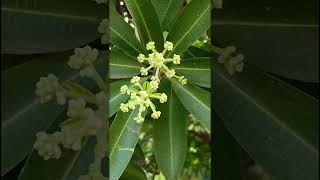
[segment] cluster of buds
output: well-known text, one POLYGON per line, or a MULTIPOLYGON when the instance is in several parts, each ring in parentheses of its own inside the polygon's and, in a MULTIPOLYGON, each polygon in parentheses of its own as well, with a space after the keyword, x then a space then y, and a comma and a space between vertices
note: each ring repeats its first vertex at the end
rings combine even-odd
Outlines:
POLYGON ((147 68, 143 67, 139 70, 142 76, 146 76, 148 75, 148 71, 152 69, 155 71, 155 76, 159 77, 159 73, 163 73, 169 78, 177 78, 181 84, 185 85, 187 83, 187 79, 183 76, 177 76, 175 71, 174 69, 170 70, 166 64, 167 63, 173 62, 175 64, 180 64, 181 59, 180 55, 174 54, 172 58, 165 58, 166 51, 167 52, 173 50, 173 43, 171 42, 166 41, 164 45, 164 50, 160 53, 156 50, 154 42, 150 42, 146 45, 146 49, 152 51, 147 58, 144 54, 140 54, 137 58, 140 63, 142 63, 145 61, 147 61, 149 65, 147 68))
POLYGON ((126 85, 123 85, 120 89, 121 93, 126 94, 130 96, 130 100, 126 103, 121 103, 120 106, 120 110, 123 112, 129 112, 130 109, 137 109, 135 108, 139 106, 139 110, 138 114, 135 118, 134 120, 139 124, 143 122, 144 118, 141 114, 149 107, 150 107, 152 111, 152 113, 151 117, 155 119, 157 119, 160 117, 161 113, 160 111, 157 111, 155 106, 152 102, 151 99, 157 99, 161 102, 159 103, 164 103, 168 100, 166 94, 162 93, 154 93, 157 89, 160 81, 156 76, 152 76, 151 81, 152 82, 145 81, 142 86, 140 83, 141 80, 140 77, 136 76, 131 79, 131 81, 132 85, 130 87, 126 85))
POLYGON ((229 46, 225 48, 220 48, 216 46, 213 47, 213 52, 217 54, 218 54, 218 63, 223 63, 227 70, 229 74, 233 75, 236 72, 240 72, 243 70, 244 64, 243 59, 244 61, 244 56, 241 54, 236 54, 237 49, 233 46, 229 46))
POLYGON ((57 77, 52 74, 50 74, 46 77, 40 77, 40 82, 39 80, 36 84, 36 88, 37 88, 35 92, 40 98, 40 102, 43 103, 50 101, 55 95, 57 99, 57 103, 61 105, 65 104, 66 100, 65 93, 66 95, 66 93, 62 86, 59 84, 58 79, 57 77))
POLYGON ((104 44, 108 44, 108 28, 109 30, 108 26, 109 24, 108 19, 105 18, 105 20, 104 18, 98 27, 98 32, 102 34, 103 34, 101 38, 101 43, 104 44))

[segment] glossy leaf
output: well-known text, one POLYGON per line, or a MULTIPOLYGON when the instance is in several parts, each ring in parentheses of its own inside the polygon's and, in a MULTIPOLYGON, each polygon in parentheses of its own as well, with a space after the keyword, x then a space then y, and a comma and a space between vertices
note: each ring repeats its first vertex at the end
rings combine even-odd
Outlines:
POLYGON ((144 52, 144 48, 138 40, 135 35, 134 30, 129 24, 125 22, 122 16, 114 9, 110 8, 110 42, 113 44, 122 51, 128 55, 134 58, 136 58, 139 54, 144 52))
POLYGON ((161 111, 161 115, 159 119, 153 120, 154 124, 154 151, 157 163, 161 171, 167 179, 177 179, 180 173, 183 168, 184 162, 186 156, 187 148, 187 112, 176 95, 171 84, 169 80, 163 79, 161 83, 159 88, 159 92, 165 93, 168 97, 167 102, 163 103, 156 103, 156 106, 159 111, 161 111))
POLYGON ((143 124, 138 124, 134 119, 138 113, 139 109, 137 108, 126 113, 119 111, 114 119, 110 128, 110 140, 109 167, 110 177, 109 175, 110 180, 116 180, 120 178, 128 164, 132 156, 139 137, 140 131, 143 124))
POLYGON ((109 74, 109 78, 114 79, 127 78, 131 77, 140 73, 140 68, 144 66, 136 60, 138 59, 135 59, 124 54, 120 52, 112 51, 110 51, 109 68, 110 72, 109 74))
POLYGON ((186 109, 192 114, 203 124, 206 129, 210 132, 211 116, 211 102, 210 100, 211 96, 209 92, 197 86, 191 84, 181 85, 178 81, 171 79, 172 85, 175 92, 186 109))
POLYGON ((151 41, 154 41, 157 49, 159 51, 163 49, 163 36, 162 34, 160 25, 155 9, 150 0, 125 0, 125 3, 129 11, 131 16, 132 16, 136 27, 139 33, 141 42, 144 45, 151 41))
POLYGON ((102 35, 98 33, 97 28, 102 19, 106 17, 106 6, 97 6, 94 1, 60 0, 53 1, 47 0, 27 0, 22 2, 6 0, 1 2, 1 36, 3 37, 1 41, 1 53, 20 54, 28 54, 41 53, 56 52, 68 50, 87 44, 99 38, 102 35))
POLYGON ((147 178, 145 172, 137 165, 131 161, 130 162, 125 170, 123 174, 120 178, 120 180, 147 180, 147 178))
POLYGON ((204 50, 193 46, 190 47, 184 52, 183 57, 185 59, 199 57, 211 57, 211 54, 207 51, 204 50))
POLYGON ((199 0, 195 1, 191 1, 187 6, 182 13, 177 19, 175 23, 170 31, 167 40, 173 42, 174 46, 173 50, 167 54, 169 58, 174 54, 180 54, 187 50, 189 46, 208 30, 210 26, 210 0, 199 0))
MULTIPOLYGON (((34 60, 7 70, 1 73, 1 139, 2 143, 1 150, 1 174, 4 175, 6 173, 21 161, 31 152, 35 138, 34 134, 37 132, 48 128, 49 126, 57 117, 61 113, 65 107, 58 106, 55 100, 53 100, 46 104, 41 104, 39 99, 35 94, 35 85, 39 78, 45 76, 50 73, 54 74, 63 82, 71 80, 75 80, 94 88, 94 82, 83 80, 79 81, 79 71, 72 71, 67 65, 66 61, 73 52, 66 52, 68 53, 54 54, 47 56, 43 56, 34 60)), ((98 70, 107 70, 100 67, 105 67, 104 54, 102 54, 97 62, 98 70)))
POLYGON ((195 58, 185 59, 185 60, 180 63, 182 64, 176 65, 173 64, 169 67, 174 69, 179 76, 181 76, 181 75, 186 77, 189 83, 209 88, 211 87, 211 62, 209 57, 205 58, 195 58))
POLYGON ((266 3, 262 1, 246 1, 224 2, 223 10, 215 10, 212 15, 213 19, 212 24, 213 26, 214 40, 223 46, 232 45, 236 46, 245 56, 245 61, 265 71, 270 72, 289 79, 293 79, 308 82, 319 82, 319 14, 319 1, 315 0, 303 1, 298 1, 282 0, 284 1, 271 0, 266 3))
POLYGON ((152 0, 152 3, 154 6, 158 16, 160 24, 161 24, 162 31, 169 31, 170 26, 171 24, 177 16, 179 10, 181 6, 182 8, 182 2, 179 0, 152 0))
POLYGON ((110 84, 110 88, 109 105, 109 117, 113 116, 119 109, 121 103, 125 102, 128 98, 129 96, 126 94, 122 94, 120 91, 121 86, 126 85, 124 84, 129 84, 130 80, 119 80, 121 81, 117 81, 110 84))
POLYGON ((318 100, 274 77, 265 73, 257 71, 248 65, 246 65, 244 71, 233 76, 229 75, 221 64, 214 64, 213 73, 213 80, 214 84, 213 89, 215 89, 213 105, 215 110, 218 114, 226 127, 239 143, 269 174, 277 179, 284 179, 297 180, 306 179, 315 180, 319 178, 319 105, 318 100))

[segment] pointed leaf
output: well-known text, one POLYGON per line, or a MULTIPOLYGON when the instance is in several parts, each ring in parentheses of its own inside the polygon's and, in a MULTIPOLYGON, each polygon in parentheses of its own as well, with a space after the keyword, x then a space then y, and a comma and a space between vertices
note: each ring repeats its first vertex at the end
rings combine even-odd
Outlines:
POLYGON ((200 36, 208 30, 210 26, 210 10, 211 12, 210 0, 199 0, 195 1, 191 1, 187 6, 182 13, 177 19, 175 23, 170 31, 167 40, 173 42, 174 46, 173 50, 167 54, 169 58, 174 54, 180 54, 187 50, 189 46, 191 46, 193 42, 197 40, 200 36))
POLYGON ((132 16, 136 27, 138 31, 140 36, 141 42, 144 46, 150 41, 154 41, 157 49, 159 51, 163 49, 163 36, 162 34, 160 25, 155 9, 150 0, 125 0, 126 5, 129 11, 131 16, 132 16))
POLYGON ((47 0, 27 0, 22 2, 18 1, 12 1, 9 0, 1 2, 1 36, 3 37, 1 41, 1 53, 18 54, 32 54, 39 53, 56 52, 68 50, 90 43, 102 35, 98 33, 97 28, 101 20, 107 16, 106 11, 107 10, 106 6, 97 6, 95 2, 91 1, 63 0, 57 0, 53 1, 47 0))
POLYGON ((182 7, 182 2, 179 0, 152 0, 152 2, 154 6, 158 16, 160 24, 161 24, 162 31, 169 31, 169 27, 172 22, 177 17, 180 7, 182 7))
POLYGON ((239 143, 269 174, 277 179, 285 179, 296 180, 307 179, 314 180, 319 179, 319 101, 290 85, 268 74, 258 71, 247 65, 245 69, 240 73, 233 76, 229 75, 221 64, 215 63, 213 67, 214 96, 213 106, 215 110, 218 114, 226 127, 239 143))
POLYGON ((120 180, 147 180, 147 178, 145 172, 137 165, 131 161, 130 162, 124 172, 120 178, 120 180))
POLYGON ((190 84, 182 85, 177 81, 172 79, 171 82, 175 92, 186 109, 192 114, 203 124, 206 129, 210 132, 211 116, 211 101, 210 99, 211 97, 209 92, 197 86, 190 84))
POLYGON ((129 162, 133 154, 136 145, 138 141, 139 136, 143 123, 139 124, 133 119, 138 115, 139 107, 126 113, 119 111, 116 116, 110 128, 110 145, 109 164, 110 180, 118 180, 123 173, 129 162))
POLYGON ((114 9, 110 8, 110 42, 129 56, 131 56, 135 59, 139 54, 144 52, 144 49, 141 44, 138 40, 135 35, 134 30, 129 24, 124 21, 123 17, 119 15, 119 13, 114 9))
POLYGON ((110 71, 109 78, 112 79, 128 78, 138 74, 140 73, 140 68, 144 66, 136 60, 138 59, 135 59, 124 54, 120 52, 112 51, 110 51, 110 58, 109 67, 110 71))
POLYGON ((187 148, 187 112, 176 95, 171 84, 169 80, 165 79, 160 83, 159 92, 165 93, 168 97, 167 102, 163 103, 164 104, 156 102, 156 106, 159 111, 161 111, 161 115, 159 119, 153 120, 154 124, 154 151, 157 163, 161 171, 167 179, 177 179, 180 173, 183 168, 184 162, 186 156, 187 148))
POLYGON ((129 84, 130 80, 119 80, 121 81, 117 81, 110 84, 110 91, 109 106, 109 117, 113 116, 119 109, 121 103, 125 102, 128 98, 129 96, 126 94, 122 94, 120 91, 121 86, 126 85, 124 84, 129 84))
POLYGON ((175 70, 180 77, 181 75, 186 77, 189 83, 198 85, 204 87, 210 88, 211 86, 211 64, 210 59, 209 57, 205 58, 196 58, 186 59, 181 62, 181 64, 177 65, 173 64, 169 67, 175 70))

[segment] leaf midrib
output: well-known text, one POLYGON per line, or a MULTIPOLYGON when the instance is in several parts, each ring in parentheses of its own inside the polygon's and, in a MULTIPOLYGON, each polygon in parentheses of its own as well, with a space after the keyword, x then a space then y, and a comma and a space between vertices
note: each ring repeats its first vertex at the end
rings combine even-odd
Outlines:
POLYGON ((177 83, 180 88, 183 89, 184 89, 184 91, 188 94, 194 98, 192 99, 194 99, 204 106, 207 110, 211 111, 211 109, 199 99, 190 92, 185 88, 181 87, 182 86, 178 83, 177 83))
POLYGON ((172 92, 173 94, 172 90, 172 86, 171 84, 170 91, 170 104, 169 109, 170 107, 169 112, 169 139, 170 157, 171 161, 170 162, 171 166, 172 176, 174 175, 174 170, 173 166, 174 168, 173 152, 172 132, 172 109, 173 111, 172 105, 173 99, 172 99, 173 97, 172 92))
POLYGON ((139 53, 143 53, 139 50, 133 45, 128 41, 127 40, 127 39, 123 37, 113 28, 112 27, 111 25, 110 28, 112 32, 113 32, 124 41, 136 51, 139 53))
POLYGON ((192 25, 177 43, 174 44, 176 44, 172 51, 168 54, 168 57, 170 57, 175 50, 182 41, 184 38, 185 40, 186 35, 190 33, 190 32, 197 23, 198 25, 198 21, 200 21, 204 14, 208 13, 207 12, 210 8, 210 6, 208 6, 205 10, 199 17, 199 19, 198 17, 196 21, 194 21, 194 23, 192 25))
POLYGON ((132 110, 132 112, 127 120, 125 124, 121 130, 120 135, 118 137, 114 146, 110 152, 110 157, 109 155, 110 159, 112 159, 112 155, 114 151, 117 146, 118 143, 121 138, 124 131, 127 126, 127 125, 129 122, 131 118, 135 111, 136 110, 132 110))
POLYGON ((121 64, 114 64, 110 63, 109 65, 112 66, 114 66, 125 67, 138 69, 142 67, 137 66, 133 66, 121 64))
POLYGON ((140 9, 136 1, 137 0, 133 0, 134 4, 136 5, 137 9, 138 12, 140 17, 141 17, 142 21, 148 35, 150 41, 152 41, 152 39, 151 35, 149 31, 149 29, 145 21, 143 14, 142 14, 140 9))

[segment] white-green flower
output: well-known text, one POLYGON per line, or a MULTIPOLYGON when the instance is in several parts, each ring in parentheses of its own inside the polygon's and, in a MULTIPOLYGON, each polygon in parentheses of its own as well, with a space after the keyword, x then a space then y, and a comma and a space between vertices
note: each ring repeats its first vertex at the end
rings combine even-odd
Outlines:
POLYGON ((148 44, 147 42, 146 49, 149 50, 154 50, 155 48, 155 42, 149 42, 148 44))
POLYGON ((135 76, 131 79, 131 83, 134 84, 138 84, 140 81, 140 77, 136 76, 135 76))
POLYGON ((162 93, 159 98, 159 99, 161 103, 165 103, 167 100, 167 95, 164 93, 162 93))
MULTIPOLYGON (((150 42, 146 45, 146 49, 152 51, 152 53, 148 54, 147 58, 144 54, 140 54, 137 58, 138 62, 142 63, 142 62, 146 61, 150 64, 147 68, 143 67, 140 70, 141 75, 144 76, 148 75, 148 71, 152 69, 155 74, 156 77, 160 75, 160 73, 164 73, 169 78, 178 78, 180 77, 176 75, 174 70, 170 70, 166 64, 167 63, 172 62, 175 64, 180 64, 181 60, 180 55, 174 54, 172 58, 166 58, 165 56, 167 51, 169 51, 173 50, 173 43, 168 41, 166 41, 164 45, 164 49, 161 53, 156 50, 155 48, 155 44, 154 42, 150 42)), ((184 84, 186 84, 187 80, 183 80, 184 84)), ((155 85, 155 83, 152 84, 155 85)))
POLYGON ((37 140, 36 141, 33 148, 37 150, 39 155, 41 156, 46 160, 53 158, 58 159, 60 158, 61 154, 61 150, 59 146, 59 144, 61 140, 61 134, 60 132, 56 132, 53 134, 47 134, 44 132, 38 132, 36 135, 37 140))
POLYGON ((166 41, 164 45, 164 47, 167 51, 171 51, 173 48, 173 43, 168 41, 166 41))
POLYGON ((40 77, 40 82, 39 80, 36 84, 36 89, 35 93, 40 97, 40 101, 41 103, 45 103, 49 101, 55 96, 57 97, 57 100, 58 104, 62 105, 66 103, 65 91, 60 85, 58 81, 57 77, 52 74, 50 74, 46 77, 40 77))
POLYGON ((82 69, 92 64, 97 58, 99 53, 97 49, 93 49, 90 47, 88 46, 83 47, 85 48, 75 48, 74 53, 74 55, 70 56, 68 63, 69 66, 74 69, 82 69))

